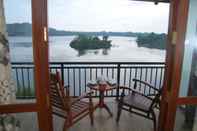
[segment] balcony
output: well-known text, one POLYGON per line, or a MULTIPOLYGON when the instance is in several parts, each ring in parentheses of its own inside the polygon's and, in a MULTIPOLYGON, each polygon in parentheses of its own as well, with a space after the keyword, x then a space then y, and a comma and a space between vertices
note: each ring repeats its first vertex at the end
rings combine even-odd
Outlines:
MULTIPOLYGON (((70 92, 72 96, 79 96, 83 92, 88 90, 87 83, 101 76, 111 79, 115 80, 118 86, 116 90, 110 91, 105 94, 106 102, 113 114, 113 117, 110 117, 106 110, 101 109, 97 109, 94 113, 94 117, 95 123, 93 127, 90 124, 89 116, 83 119, 72 127, 70 130, 81 131, 126 131, 130 130, 135 131, 153 131, 153 126, 151 121, 139 116, 123 111, 118 125, 115 120, 117 112, 117 104, 114 98, 119 96, 121 91, 118 87, 121 86, 127 86, 132 88, 133 84, 132 79, 136 78, 141 80, 145 80, 153 85, 157 88, 162 88, 164 76, 165 68, 165 63, 151 62, 87 62, 51 62, 50 65, 50 71, 55 72, 59 71, 61 75, 61 79, 64 80, 64 85, 70 85, 70 92)), ((33 70, 34 72, 34 67, 33 63, 21 62, 12 63, 12 75, 15 80, 17 88, 17 100, 20 102, 31 102, 35 100, 34 79, 33 70)), ((24 131, 38 131, 37 118, 35 113, 23 113, 15 115, 21 122, 21 130, 24 131)), ((53 119, 54 130, 57 131, 61 130, 64 122, 61 118, 54 116, 53 119)), ((184 113, 180 109, 176 111, 180 122, 176 127, 177 130, 182 130, 182 126, 184 122, 184 113)), ((139 89, 144 93, 154 93, 151 89, 147 89, 140 85, 139 89)), ((94 103, 98 102, 98 91, 93 94, 94 98, 94 103)), ((158 117, 160 111, 156 109, 155 111, 158 117)))
MULTIPOLYGON (((115 120, 117 111, 117 104, 114 98, 119 96, 121 91, 118 87, 121 86, 127 86, 132 88, 133 84, 132 78, 135 78, 149 82, 157 88, 161 88, 163 84, 165 65, 164 63, 152 62, 149 63, 145 62, 51 62, 50 65, 50 71, 55 72, 59 71, 62 79, 65 85, 70 85, 70 92, 72 96, 79 96, 83 92, 88 90, 87 83, 92 80, 94 80, 101 76, 113 80, 118 84, 117 89, 110 91, 106 92, 105 97, 108 105, 114 116, 110 117, 108 113, 104 110, 97 109, 95 112, 95 124, 92 128, 89 122, 89 117, 85 118, 72 127, 71 130, 82 131, 82 129, 85 131, 93 131, 91 130, 100 131, 110 131, 114 130, 121 131, 131 130, 136 131, 140 130, 143 131, 152 131, 153 127, 152 122, 136 115, 123 111, 119 124, 117 124, 115 120)), ((34 67, 33 63, 21 62, 12 63, 12 75, 15 80, 17 88, 17 100, 20 102, 27 102, 35 100, 34 79, 34 67)), ((16 116, 21 122, 22 130, 26 130, 33 131, 38 130, 36 115, 33 113, 25 113, 16 116)), ((63 125, 63 120, 55 116, 54 117, 54 131, 60 131, 63 125)), ((139 84, 141 92, 148 93, 155 93, 150 89, 143 88, 139 84)), ((98 101, 98 91, 93 94, 94 98, 94 102, 98 101)), ((158 110, 156 110, 157 114, 158 116, 158 110)))

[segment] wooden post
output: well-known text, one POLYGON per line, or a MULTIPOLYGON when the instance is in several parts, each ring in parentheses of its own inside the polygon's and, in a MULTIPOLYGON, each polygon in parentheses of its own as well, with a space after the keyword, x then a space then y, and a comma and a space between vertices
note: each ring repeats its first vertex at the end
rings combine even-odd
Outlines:
POLYGON ((48 56, 49 58, 48 51, 48 37, 47 33, 48 33, 47 13, 47 0, 32 0, 32 13, 33 39, 33 50, 34 56, 35 72, 34 76, 35 76, 36 96, 37 96, 38 116, 38 120, 39 130, 42 131, 53 131, 52 120, 52 115, 50 107, 49 96, 49 63, 48 56))
POLYGON ((159 122, 159 126, 158 131, 173 131, 174 129, 175 120, 177 105, 177 101, 178 99, 181 76, 182 65, 184 50, 184 46, 186 31, 188 13, 189 1, 187 0, 171 0, 170 11, 169 27, 168 36, 167 50, 166 63, 166 72, 164 82, 164 89, 162 95, 161 109, 160 113, 159 122))

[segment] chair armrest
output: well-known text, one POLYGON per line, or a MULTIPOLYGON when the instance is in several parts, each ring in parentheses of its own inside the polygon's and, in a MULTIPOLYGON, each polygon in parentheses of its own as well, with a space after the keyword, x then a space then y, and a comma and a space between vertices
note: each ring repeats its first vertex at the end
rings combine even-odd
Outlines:
POLYGON ((65 85, 64 88, 69 88, 70 86, 69 85, 65 85))
POLYGON ((86 98, 90 97, 91 99, 91 95, 94 93, 91 91, 89 92, 83 93, 83 94, 75 99, 74 98, 74 102, 73 100, 71 104, 72 105, 81 100, 85 98, 86 98))
POLYGON ((64 88, 64 92, 66 96, 69 96, 70 94, 69 88, 70 86, 69 85, 65 85, 64 88))
POLYGON ((147 96, 156 96, 156 94, 147 94, 147 96))
POLYGON ((108 91, 113 90, 118 88, 116 87, 110 87, 105 90, 108 91))
MULTIPOLYGON (((153 100, 154 99, 149 96, 155 96, 155 94, 148 94, 146 95, 137 91, 138 90, 134 90, 128 87, 122 86, 120 86, 120 89, 123 89, 123 92, 121 93, 121 97, 124 97, 125 95, 124 90, 129 90, 130 92, 139 94, 149 99, 153 100)), ((160 91, 158 89, 155 90, 160 91)), ((154 88, 154 87, 153 86, 153 88, 154 88)))
POLYGON ((121 86, 118 88, 125 90, 134 91, 130 88, 125 86, 121 86))
POLYGON ((130 92, 135 92, 135 91, 128 87, 124 86, 121 86, 118 88, 123 90, 120 97, 120 101, 123 101, 123 97, 125 96, 125 90, 128 90, 130 92))

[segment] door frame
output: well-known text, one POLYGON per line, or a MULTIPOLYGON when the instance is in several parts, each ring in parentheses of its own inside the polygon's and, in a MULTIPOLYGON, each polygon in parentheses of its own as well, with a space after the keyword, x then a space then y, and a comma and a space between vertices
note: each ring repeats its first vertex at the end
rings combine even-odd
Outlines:
MULTIPOLYGON (((187 0, 170 0, 170 11, 168 37, 167 44, 166 67, 162 97, 161 110, 159 118, 159 123, 158 131, 173 131, 176 111, 176 107, 181 104, 191 103, 192 104, 197 104, 196 98, 178 98, 179 88, 181 78, 182 60, 183 60, 184 44, 186 32, 187 20, 189 1, 187 0)), ((47 0, 32 0, 32 12, 33 46, 34 54, 35 74, 36 96, 36 103, 30 104, 32 103, 14 105, 10 105, 0 106, 0 112, 3 113, 33 112, 37 112, 38 116, 39 130, 42 131, 53 131, 51 111, 49 104, 49 94, 48 90, 49 84, 49 56, 48 37, 47 33, 48 29, 48 22, 47 15, 48 17, 47 8, 47 0)))
POLYGON ((159 119, 159 124, 158 131, 172 131, 174 130, 176 114, 177 107, 184 104, 184 105, 191 104, 197 104, 197 98, 195 97, 179 97, 180 85, 182 73, 182 66, 184 54, 185 40, 187 28, 188 19, 189 7, 189 0, 171 0, 170 5, 170 18, 169 23, 168 40, 167 44, 166 65, 166 72, 164 82, 163 92, 162 96, 161 109, 159 119))
POLYGON ((47 0, 31 0, 32 8, 32 28, 33 48, 34 68, 34 76, 36 92, 36 102, 34 103, 12 104, 0 105, 0 114, 14 113, 35 112, 37 113, 39 131, 53 131, 52 118, 49 97, 49 60, 48 37, 47 32, 48 34, 47 7, 47 0))
POLYGON ((52 116, 50 105, 49 94, 49 55, 48 34, 48 9, 47 4, 48 0, 32 0, 32 22, 33 42, 34 62, 35 66, 34 71, 35 69, 35 75, 34 73, 35 79, 36 92, 37 104, 37 111, 39 130, 42 131, 53 131, 52 116))

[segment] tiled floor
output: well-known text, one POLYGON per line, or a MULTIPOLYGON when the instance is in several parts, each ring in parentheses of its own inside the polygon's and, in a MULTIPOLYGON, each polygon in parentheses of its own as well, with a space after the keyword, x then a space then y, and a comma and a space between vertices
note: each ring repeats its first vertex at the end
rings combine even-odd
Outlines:
MULTIPOLYGON (((107 113, 105 109, 97 109, 94 113, 94 126, 92 126, 90 125, 90 121, 88 116, 86 117, 69 129, 69 131, 152 131, 153 129, 153 125, 152 121, 148 120, 134 114, 131 114, 125 111, 123 111, 119 123, 116 123, 115 119, 116 117, 117 109, 117 105, 115 100, 111 100, 107 102, 107 104, 110 108, 113 113, 113 117, 110 117, 108 113, 107 113)), ((37 122, 36 113, 24 113, 20 114, 17 114, 17 118, 21 121, 21 131, 38 131, 37 122)), ((56 116, 54 116, 53 119, 54 130, 57 131, 62 131, 63 124, 64 120, 63 119, 56 116)))

